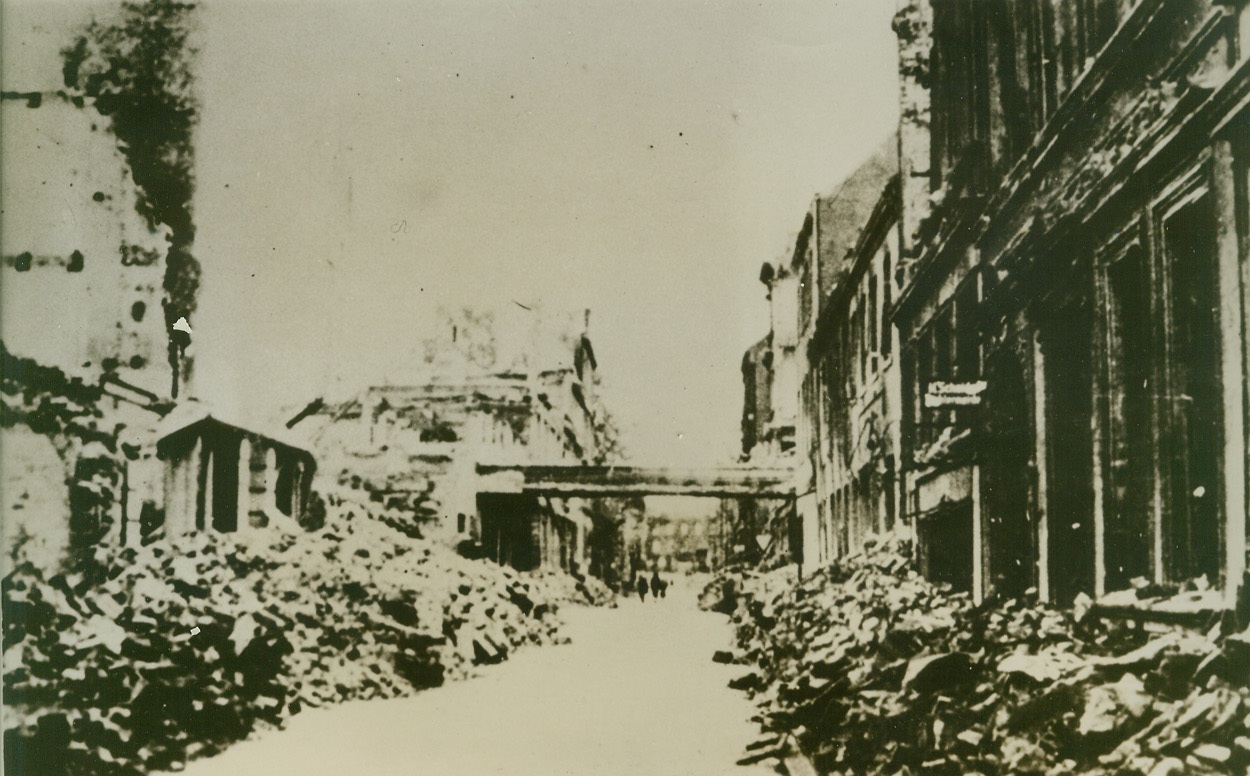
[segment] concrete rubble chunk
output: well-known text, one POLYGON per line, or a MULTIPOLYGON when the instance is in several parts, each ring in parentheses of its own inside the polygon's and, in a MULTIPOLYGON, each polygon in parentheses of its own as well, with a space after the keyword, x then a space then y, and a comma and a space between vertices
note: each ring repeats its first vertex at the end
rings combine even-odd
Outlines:
POLYGON ((1111 733, 1144 716, 1151 706, 1152 697, 1146 693, 1142 681, 1132 674, 1127 674, 1117 683, 1092 687, 1087 691, 1083 713, 1078 724, 1078 732, 1083 735, 1111 733))
POLYGON ((1148 772, 1148 776, 1183 776, 1186 770, 1186 766, 1184 762, 1176 758, 1164 758, 1156 763, 1148 772))
POLYGON ((997 670, 1003 674, 1018 674, 1026 676, 1039 683, 1046 684, 1056 681, 1087 663, 1079 657, 1067 652, 1052 652, 1033 655, 1019 653, 1010 655, 999 662, 997 670))
POLYGON ((1228 747, 1211 743, 1197 745, 1191 754, 1199 759, 1214 763, 1223 764, 1230 761, 1232 754, 1232 750, 1228 747))

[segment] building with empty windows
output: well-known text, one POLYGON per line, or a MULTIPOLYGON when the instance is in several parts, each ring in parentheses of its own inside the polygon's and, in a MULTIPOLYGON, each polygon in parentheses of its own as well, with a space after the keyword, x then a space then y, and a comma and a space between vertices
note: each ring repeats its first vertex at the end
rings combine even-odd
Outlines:
POLYGON ((938 520, 926 545, 954 547, 930 571, 978 594, 1016 595, 1034 587, 1046 598, 1068 602, 1080 592, 1099 598, 1142 581, 1213 588, 1209 604, 1231 603, 1245 569, 1246 415, 1247 95, 1250 88, 1250 29, 1245 2, 1094 2, 932 3, 929 185, 933 206, 914 237, 905 288, 895 312, 905 355, 911 506, 919 527, 938 520), (928 468, 952 471, 943 486, 926 493, 928 468))
POLYGON ((0 323, 3 357, 3 470, 4 556, 7 560, 20 543, 24 557, 47 566, 63 561, 71 547, 125 539, 129 529, 161 509, 161 463, 155 459, 155 428, 180 380, 171 365, 171 340, 162 306, 167 270, 167 230, 142 216, 133 172, 105 114, 92 97, 65 85, 60 50, 71 41, 16 8, 5 14, 9 34, 21 37, 23 50, 21 66, 5 69, 0 105, 3 134, 0 189, 0 323))
POLYGON ((447 319, 441 330, 429 332, 423 363, 413 365, 413 376, 392 384, 371 386, 350 399, 322 403, 290 424, 311 439, 325 478, 340 485, 365 490, 382 503, 409 516, 418 532, 461 548, 464 552, 521 568, 588 569, 589 561, 588 535, 593 521, 586 500, 511 493, 480 492, 477 465, 598 464, 608 455, 608 418, 597 394, 597 363, 586 329, 586 315, 536 315, 527 310, 490 313, 465 312, 447 319))
POLYGON ((1183 611, 1202 613, 1233 606, 1245 582, 1247 513, 1247 292, 1250 282, 1250 4, 1231 0, 1025 0, 902 0, 894 24, 899 41, 900 122, 893 168, 878 178, 865 207, 826 218, 819 199, 807 216, 792 259, 765 270, 773 310, 771 404, 779 422, 794 414, 798 507, 808 557, 825 560, 858 550, 867 534, 895 527, 915 534, 918 565, 927 576, 979 597, 1032 595, 1066 604, 1085 594, 1107 609, 1129 607, 1148 617, 1158 596, 1185 591, 1183 611), (833 256, 821 231, 844 240, 833 256))

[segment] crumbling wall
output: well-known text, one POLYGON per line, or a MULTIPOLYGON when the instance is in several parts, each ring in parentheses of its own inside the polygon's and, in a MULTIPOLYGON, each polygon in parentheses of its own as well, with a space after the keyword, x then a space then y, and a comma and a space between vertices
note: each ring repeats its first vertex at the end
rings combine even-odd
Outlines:
POLYGON ((44 568, 54 567, 68 550, 68 523, 69 503, 66 482, 66 465, 51 440, 23 426, 4 430, 0 446, 0 510, 3 514, 0 527, 3 532, 3 553, 0 557, 0 576, 6 576, 15 566, 27 561, 44 568))
POLYGON ((409 514, 413 532, 429 537, 437 535, 451 545, 468 536, 467 516, 475 512, 472 489, 474 472, 466 469, 481 448, 505 444, 504 437, 511 437, 529 408, 475 392, 472 387, 446 386, 371 389, 348 405, 360 404, 358 410, 342 404, 326 404, 308 424, 319 427, 314 445, 319 462, 319 482, 360 489, 372 495, 379 503, 409 514), (457 515, 466 514, 463 532, 457 515))
MULTIPOLYGON (((92 99, 96 110, 108 120, 108 127, 127 163, 136 187, 135 208, 153 230, 167 229, 162 304, 167 328, 182 318, 190 319, 195 310, 201 266, 192 254, 195 228, 192 211, 194 184, 192 135, 198 109, 192 86, 191 62, 194 54, 190 44, 194 4, 169 0, 123 3, 121 17, 113 22, 92 21, 73 44, 62 50, 64 85, 76 95, 92 99)), ((185 352, 190 339, 169 328, 168 359, 173 375, 169 394, 177 398, 181 384, 190 378, 190 363, 185 352)))
POLYGON ((920 223, 928 213, 930 189, 930 57, 932 46, 932 10, 929 0, 901 0, 893 22, 893 28, 898 39, 900 104, 899 135, 899 167, 902 197, 902 217, 899 228, 904 258, 914 258, 918 250, 916 235, 920 223))
MULTIPOLYGON (((115 23, 90 22, 77 42, 58 55, 53 52, 65 43, 36 24, 22 39, 24 65, 6 73, 3 96, 3 209, 0 213, 3 280, 0 284, 0 328, 4 336, 4 427, 7 463, 28 460, 26 522, 45 533, 24 557, 54 565, 105 538, 125 536, 126 522, 154 509, 155 471, 143 447, 163 406, 161 398, 176 390, 186 365, 168 357, 170 336, 157 307, 174 298, 179 316, 194 307, 194 283, 187 284, 190 264, 181 252, 190 244, 190 88, 186 35, 178 32, 190 6, 159 2, 124 4, 115 23), (46 453, 49 445, 62 463, 58 474, 46 453), (45 446, 30 438, 32 434, 48 440, 45 446), (50 496, 60 486, 65 499, 50 496)), ((16 535, 6 537, 5 556, 13 552, 16 535)), ((85 9, 67 8, 71 18, 85 9)))
POLYGON ((163 353, 167 339, 159 313, 161 274, 159 252, 161 240, 132 210, 136 190, 115 143, 102 131, 103 118, 95 111, 61 96, 51 95, 36 101, 5 99, 0 103, 0 121, 4 125, 2 197, 5 204, 0 216, 0 250, 3 254, 3 281, 0 285, 0 328, 8 350, 90 380, 104 371, 150 391, 164 393, 170 380, 163 353))
MULTIPOLYGON (((5 460, 20 468, 20 455, 27 453, 34 455, 28 474, 34 477, 24 486, 42 494, 37 500, 41 510, 31 513, 20 522, 38 526, 37 533, 45 538, 31 548, 39 559, 57 566, 107 536, 117 526, 117 500, 123 465, 113 435, 102 426, 101 389, 65 375, 62 371, 10 355, 0 344, 0 450, 5 460), (61 462, 60 471, 51 465, 46 448, 38 447, 31 435, 44 438, 61 462), (65 495, 64 503, 50 496, 59 485, 65 495), (42 511, 47 508, 64 506, 60 511, 42 511), (10 444, 18 445, 10 455, 10 444)), ((20 533, 6 534, 5 553, 9 560, 18 554, 20 533)))

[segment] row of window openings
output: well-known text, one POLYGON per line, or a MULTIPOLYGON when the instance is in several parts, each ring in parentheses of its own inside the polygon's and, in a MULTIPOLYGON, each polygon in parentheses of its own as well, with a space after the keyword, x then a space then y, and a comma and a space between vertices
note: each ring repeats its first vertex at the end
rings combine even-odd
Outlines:
POLYGON ((857 543, 870 534, 879 531, 891 531, 894 526, 894 517, 888 497, 888 483, 883 494, 874 493, 865 481, 843 486, 828 498, 824 517, 820 529, 823 535, 823 544, 836 555, 849 552, 852 544, 857 543))
POLYGON ((980 379, 982 371, 982 356, 978 338, 976 310, 981 296, 978 284, 975 279, 965 285, 951 304, 934 317, 933 321, 917 340, 915 352, 914 412, 913 417, 917 430, 918 442, 922 445, 934 442, 946 427, 963 428, 971 422, 969 408, 927 408, 924 401, 930 382, 973 382, 980 379))
MULTIPOLYGON (((1101 461, 1095 461, 1091 438, 1077 438, 1066 420, 1073 411, 1094 412, 1089 374, 1080 367, 1093 344, 1087 333, 1082 340, 1069 324, 1064 330, 1063 343, 1047 362, 1047 423, 1052 444, 1064 443, 1064 452, 1051 451, 1050 508, 1078 518, 1070 523, 1073 531, 1093 520, 1094 467, 1105 467, 1105 586, 1108 591, 1126 588, 1137 577, 1182 580, 1205 575, 1212 584, 1218 580, 1222 562, 1222 450, 1223 426, 1219 364, 1218 278, 1209 202, 1199 200, 1174 214, 1163 224, 1161 249, 1167 263, 1161 287, 1152 288, 1149 253, 1137 246, 1103 270, 1109 346, 1104 364, 1109 400, 1102 411, 1108 442, 1101 461), (1157 340, 1152 309, 1166 316, 1166 338, 1157 340), (1084 402, 1072 405, 1081 390, 1088 394, 1084 402), (1150 547, 1163 546, 1161 558, 1150 547)), ((948 409, 923 409, 924 377, 976 380, 982 364, 968 310, 975 296, 971 293, 938 317, 917 343, 917 438, 920 446, 932 441, 943 425, 969 426, 971 418, 948 409)), ((963 573, 962 561, 947 565, 947 552, 939 547, 930 561, 938 578, 949 565, 963 573)), ((1093 583, 1089 577, 1086 584, 1073 584, 1059 595, 1065 599, 1093 583)), ((1085 541, 1074 536, 1065 543, 1074 554, 1085 541)), ((937 532, 957 536, 970 530, 964 514, 962 529, 937 532)))
POLYGON ((1021 154, 1120 23, 1117 0, 1026 0, 1018 4, 981 4, 974 1, 948 6, 935 21, 934 72, 934 186, 976 183, 989 167, 1004 168, 1021 154), (1001 115, 1001 149, 992 148, 995 117, 1001 115), (996 59, 997 90, 991 84, 991 51, 996 59), (961 183, 956 167, 965 171, 973 180, 961 183), (998 106, 990 105, 991 93, 997 95, 998 106), (995 150, 1000 158, 988 157, 995 150), (990 14, 998 14, 991 24, 990 14))
MULTIPOLYGON (((839 364, 852 366, 842 370, 843 385, 846 395, 854 397, 879 371, 882 361, 891 351, 891 332, 884 312, 889 310, 890 298, 889 282, 885 283, 885 298, 882 305, 878 306, 878 285, 876 273, 868 277, 866 288, 857 298, 849 318, 848 325, 842 328, 838 340, 839 364)), ((890 260, 888 251, 885 258, 885 272, 888 279, 890 260)))
MULTIPOLYGON (((85 264, 85 258, 81 251, 75 249, 70 255, 66 265, 66 272, 77 273, 83 271, 85 264)), ((13 266, 16 272, 28 272, 32 267, 34 258, 32 253, 28 252, 24 252, 13 257, 13 266)))

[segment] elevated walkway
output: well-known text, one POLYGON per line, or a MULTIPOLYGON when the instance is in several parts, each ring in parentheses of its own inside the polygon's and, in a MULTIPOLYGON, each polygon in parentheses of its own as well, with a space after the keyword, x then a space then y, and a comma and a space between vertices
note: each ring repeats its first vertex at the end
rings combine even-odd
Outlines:
POLYGON ((791 498, 795 495, 793 471, 789 468, 743 467, 723 467, 696 469, 657 467, 557 465, 504 465, 478 464, 475 469, 479 477, 478 491, 484 493, 519 493, 559 497, 600 497, 666 495, 729 498, 738 497, 791 498))

